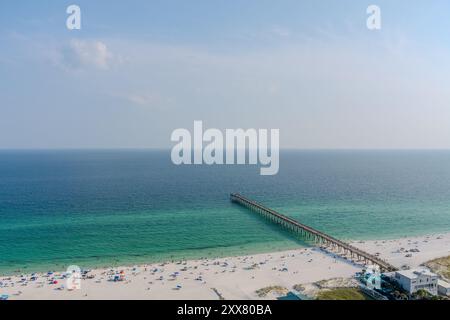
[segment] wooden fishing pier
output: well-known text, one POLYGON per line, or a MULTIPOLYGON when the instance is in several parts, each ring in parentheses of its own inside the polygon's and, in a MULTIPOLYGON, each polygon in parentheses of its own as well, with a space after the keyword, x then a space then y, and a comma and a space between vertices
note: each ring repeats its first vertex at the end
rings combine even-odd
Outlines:
POLYGON ((323 245, 339 253, 343 253, 345 256, 350 255, 351 258, 355 258, 367 265, 371 264, 379 266, 382 272, 390 272, 398 269, 385 261, 377 257, 351 245, 315 229, 299 222, 251 200, 244 197, 242 195, 233 193, 230 197, 232 202, 236 203, 262 215, 264 217, 273 222, 282 226, 295 234, 300 236, 304 239, 323 245))

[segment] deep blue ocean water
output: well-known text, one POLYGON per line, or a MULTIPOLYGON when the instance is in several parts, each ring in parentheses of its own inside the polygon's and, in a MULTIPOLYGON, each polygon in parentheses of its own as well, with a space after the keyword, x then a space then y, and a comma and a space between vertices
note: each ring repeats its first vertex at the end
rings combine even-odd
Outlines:
POLYGON ((19 269, 26 272, 62 269, 72 264, 88 267, 131 264, 185 258, 232 255, 294 248, 303 244, 285 232, 265 221, 257 215, 229 202, 230 192, 238 192, 340 239, 379 239, 444 232, 450 232, 450 151, 281 151, 280 172, 275 176, 259 176, 259 166, 174 166, 170 160, 170 151, 119 150, 74 151, 0 151, 0 272, 8 273, 19 269))

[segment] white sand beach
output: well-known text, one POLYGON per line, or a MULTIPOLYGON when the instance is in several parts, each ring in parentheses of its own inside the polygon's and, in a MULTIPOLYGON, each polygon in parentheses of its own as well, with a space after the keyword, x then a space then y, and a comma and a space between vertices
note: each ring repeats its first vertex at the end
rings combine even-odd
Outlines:
POLYGON ((352 243, 354 245, 370 253, 377 255, 398 268, 407 267, 413 268, 433 259, 448 256, 450 256, 450 233, 439 234, 416 237, 407 237, 399 239, 391 240, 365 241, 360 241, 352 243))
MULTIPOLYGON (((262 299, 254 291, 271 286, 279 286, 291 290, 294 285, 312 283, 317 281, 338 278, 350 278, 364 267, 319 248, 301 248, 296 250, 236 257, 196 260, 144 265, 120 268, 91 270, 88 274, 89 278, 81 280, 81 289, 71 291, 67 290, 66 282, 61 273, 41 274, 7 277, 0 277, 0 295, 9 295, 9 299, 177 299, 262 299), (123 270, 123 281, 110 281, 123 270)), ((365 241, 352 242, 352 244, 381 257, 397 267, 407 266, 414 267, 432 259, 450 255, 450 233, 437 235, 391 240, 365 241)), ((275 297, 270 294, 263 298, 272 299, 275 297)))

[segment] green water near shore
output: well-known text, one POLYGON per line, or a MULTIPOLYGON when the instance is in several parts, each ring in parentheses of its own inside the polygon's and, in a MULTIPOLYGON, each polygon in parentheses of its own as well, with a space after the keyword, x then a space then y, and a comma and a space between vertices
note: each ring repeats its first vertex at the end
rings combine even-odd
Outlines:
POLYGON ((450 232, 450 151, 286 151, 281 153, 279 175, 270 177, 260 176, 258 166, 173 166, 167 151, 1 151, 0 156, 0 273, 62 270, 72 263, 86 268, 135 264, 206 257, 230 256, 293 249, 305 244, 253 213, 229 202, 230 192, 238 192, 322 231, 344 240, 392 239, 401 237, 450 232))

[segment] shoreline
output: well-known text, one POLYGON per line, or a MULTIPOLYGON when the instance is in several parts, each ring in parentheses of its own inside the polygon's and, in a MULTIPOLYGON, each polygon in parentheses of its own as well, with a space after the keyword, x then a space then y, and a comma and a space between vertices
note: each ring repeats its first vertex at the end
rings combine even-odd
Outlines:
MULTIPOLYGON (((286 249, 276 247, 268 249, 263 246, 256 248, 245 248, 243 252, 216 254, 204 255, 192 253, 191 255, 182 255, 170 254, 174 257, 166 258, 156 258, 141 256, 133 262, 120 261, 116 261, 94 264, 96 263, 88 263, 80 264, 81 268, 93 270, 97 269, 118 268, 127 268, 139 265, 146 265, 166 263, 175 263, 179 261, 184 261, 209 260, 239 257, 263 254, 277 253, 315 247, 309 245, 305 242, 286 249)), ((389 242, 401 241, 406 239, 425 238, 442 235, 446 236, 450 235, 450 231, 442 232, 428 233, 410 236, 404 235, 395 237, 391 237, 370 239, 339 239, 345 242, 357 246, 366 243, 389 242)), ((13 271, 0 271, 0 278, 31 274, 34 273, 45 273, 49 271, 61 273, 66 269, 59 267, 64 264, 65 268, 74 263, 69 263, 59 262, 59 263, 42 267, 36 267, 34 270, 32 266, 26 266, 22 269, 19 268, 13 271)), ((229 250, 232 252, 235 250, 229 250)))
MULTIPOLYGON (((70 291, 66 289, 66 280, 62 278, 62 274, 57 272, 50 275, 43 273, 29 273, 23 277, 18 275, 0 276, 0 294, 7 294, 12 299, 161 299, 217 299, 222 296, 226 299, 272 299, 276 297, 271 293, 264 297, 258 296, 255 291, 276 285, 290 291, 297 285, 304 285, 319 281, 340 278, 349 279, 364 267, 317 247, 306 247, 291 250, 235 256, 175 261, 108 268, 98 268, 91 270, 88 274, 92 279, 81 280, 81 290, 70 291), (109 281, 122 270, 125 278, 120 282, 109 281), (32 280, 31 275, 37 278, 32 280)), ((406 267, 416 267, 432 259, 450 255, 450 233, 437 233, 437 234, 414 237, 409 237, 387 240, 354 241, 350 243, 368 252, 379 256, 399 268, 406 267)))

